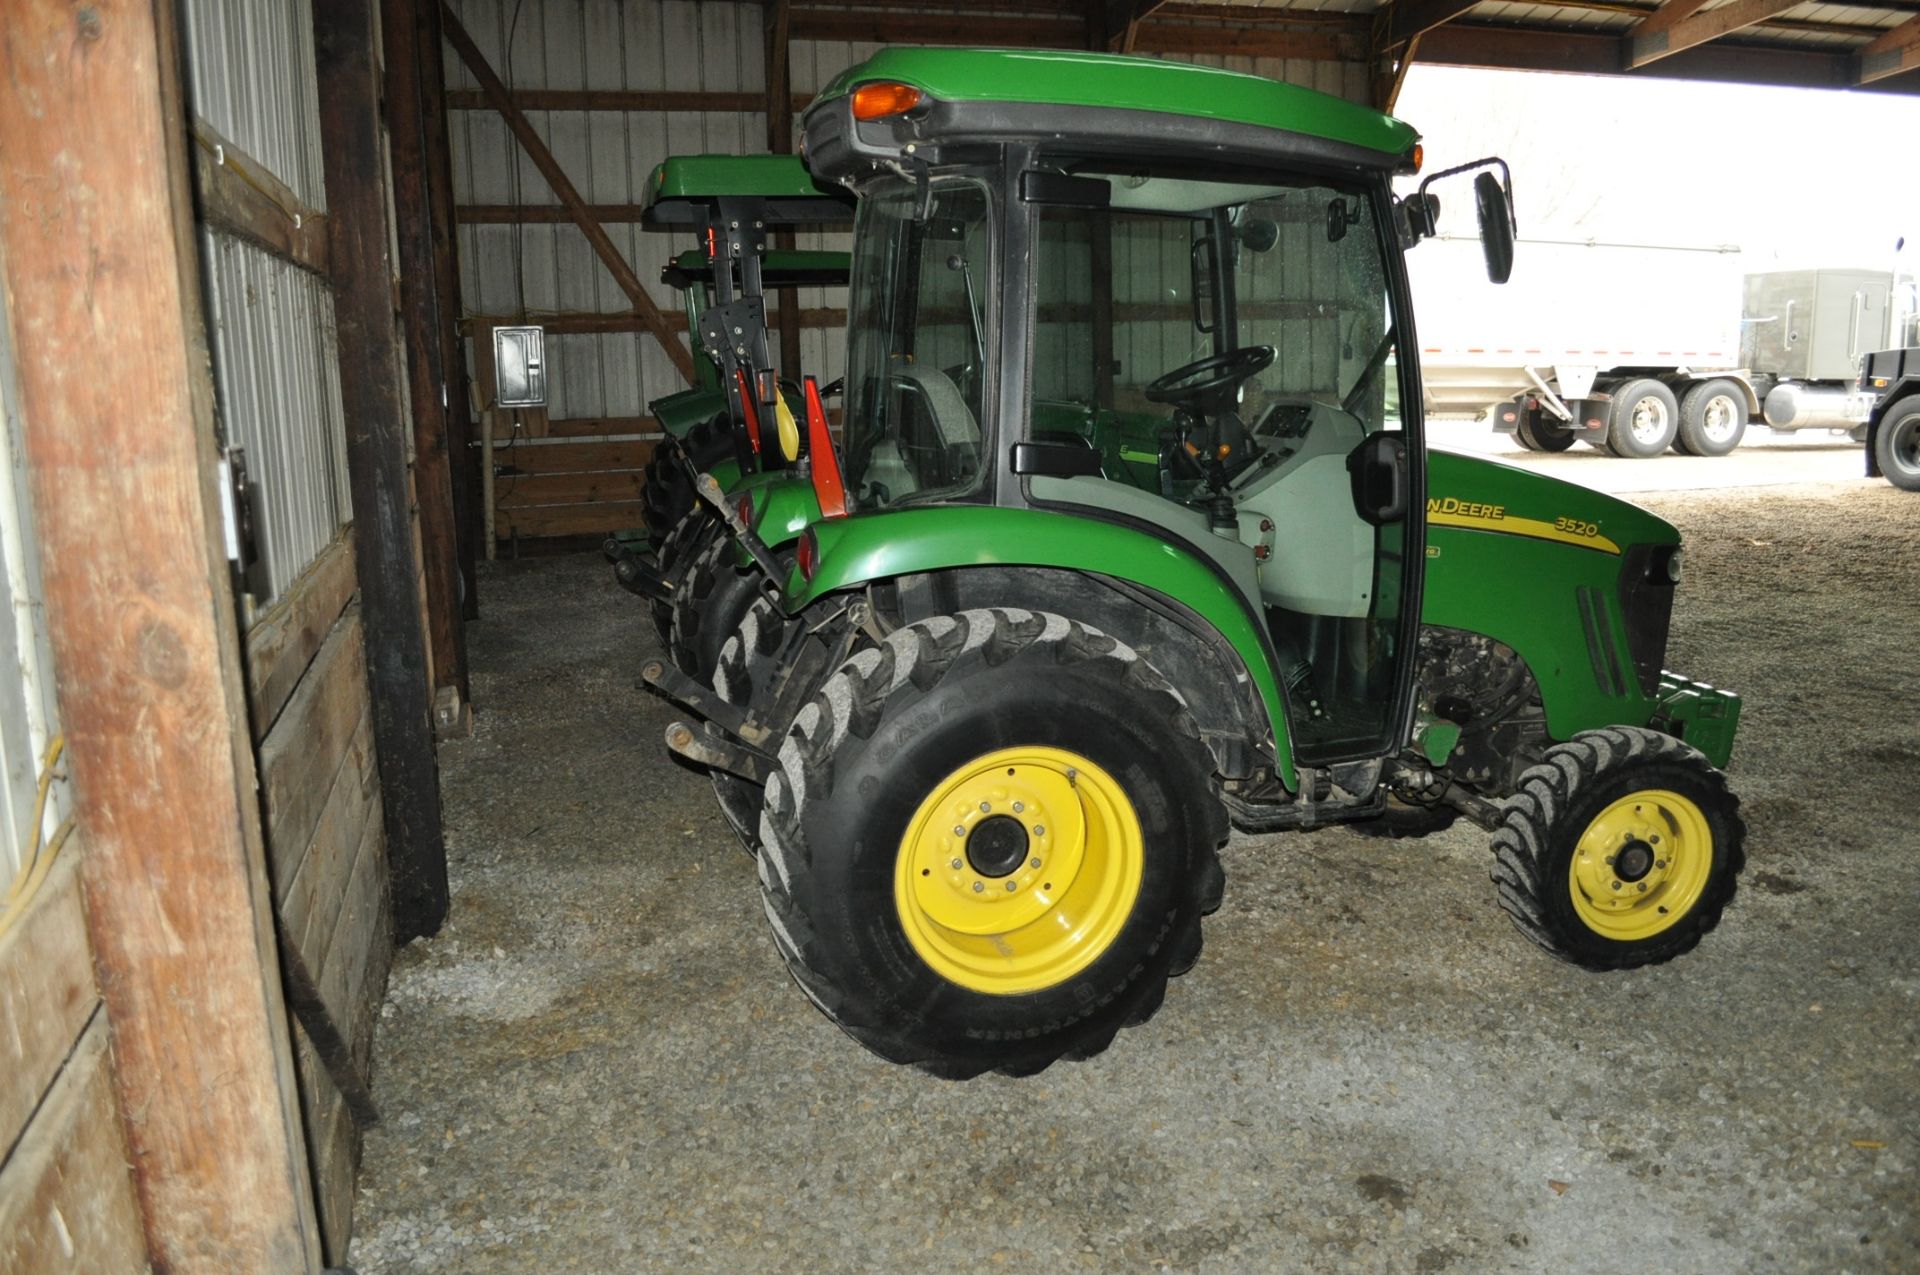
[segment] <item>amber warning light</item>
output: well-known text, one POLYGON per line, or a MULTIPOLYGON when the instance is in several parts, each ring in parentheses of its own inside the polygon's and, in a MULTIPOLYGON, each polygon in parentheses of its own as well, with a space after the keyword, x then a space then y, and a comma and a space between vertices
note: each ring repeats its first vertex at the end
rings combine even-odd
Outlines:
POLYGON ((911 110, 922 101, 921 90, 905 84, 890 82, 877 82, 863 85, 856 89, 852 96, 852 113, 856 120, 867 121, 904 113, 911 110))

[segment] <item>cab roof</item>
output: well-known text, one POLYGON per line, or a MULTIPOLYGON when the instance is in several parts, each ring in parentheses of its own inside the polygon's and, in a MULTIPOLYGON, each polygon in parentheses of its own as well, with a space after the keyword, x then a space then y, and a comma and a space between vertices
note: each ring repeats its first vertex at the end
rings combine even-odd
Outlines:
POLYGON ((1128 110, 1279 130, 1401 159, 1419 138, 1414 128, 1379 111, 1303 87, 1223 69, 1138 57, 1068 51, 889 47, 842 73, 821 92, 814 105, 847 95, 861 84, 877 81, 905 82, 940 102, 982 102, 1128 110))
POLYGON ((853 219, 849 194, 839 187, 818 185, 797 156, 766 154, 748 155, 704 154, 671 156, 656 165, 648 179, 643 198, 643 222, 650 227, 669 228, 704 225, 721 199, 753 202, 761 206, 765 221, 772 225, 848 223, 853 219))

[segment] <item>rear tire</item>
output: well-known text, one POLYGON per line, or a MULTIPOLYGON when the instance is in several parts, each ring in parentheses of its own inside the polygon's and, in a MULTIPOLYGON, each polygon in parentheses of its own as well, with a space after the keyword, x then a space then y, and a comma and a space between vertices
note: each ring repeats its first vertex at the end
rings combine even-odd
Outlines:
POLYGON ((796 718, 767 789, 758 866, 775 943, 801 989, 846 1033, 882 1057, 957 1080, 995 1068, 1009 1075, 1031 1075, 1057 1060, 1098 1055, 1124 1026, 1144 1021, 1158 1008, 1169 977, 1190 968, 1201 947, 1201 917, 1219 904, 1223 879, 1216 851, 1228 833, 1224 810, 1212 794, 1213 765, 1179 696, 1136 652, 1103 633, 1057 615, 1010 610, 973 610, 908 625, 844 663, 796 718))
MULTIPOLYGON (((758 596, 720 650, 713 677, 713 689, 726 702, 749 707, 772 690, 772 681, 779 668, 775 658, 782 645, 787 620, 770 596, 758 596)), ((747 854, 759 853, 759 829, 765 786, 717 768, 710 772, 719 808, 747 854)))
POLYGON ((1564 452, 1571 448, 1576 440, 1572 430, 1559 423, 1536 419, 1532 413, 1522 413, 1516 432, 1523 446, 1532 451, 1551 453, 1564 452))
POLYGON ((1744 826, 1724 776, 1699 751, 1670 736, 1642 728, 1613 727, 1581 733, 1547 751, 1544 763, 1525 771, 1492 843, 1496 861, 1491 873, 1501 905, 1524 935, 1561 960, 1595 970, 1623 969, 1662 962, 1689 951, 1718 923, 1744 865, 1744 826))
MULTIPOLYGON (((719 529, 713 515, 703 510, 694 510, 677 524, 660 544, 655 555, 656 568, 664 575, 672 564, 688 553, 697 553, 703 538, 719 529)), ((649 610, 663 652, 671 650, 672 600, 649 599, 649 610)))
POLYGON ((1737 382, 1726 379, 1714 379, 1691 386, 1680 400, 1675 448, 1684 453, 1699 456, 1723 456, 1734 450, 1742 440, 1748 423, 1746 396, 1737 382))
POLYGON ((1920 491, 1920 397, 1898 403, 1881 422, 1875 437, 1875 460, 1882 474, 1897 488, 1907 491, 1920 491))
POLYGON ((642 494, 644 522, 659 550, 658 561, 663 571, 672 564, 665 557, 668 539, 685 518, 700 505, 687 466, 675 452, 682 450, 697 472, 735 455, 732 428, 726 416, 720 415, 692 427, 677 446, 664 442, 656 448, 646 467, 642 494))
POLYGON ((1613 455, 1624 458, 1651 458, 1664 452, 1672 445, 1677 433, 1678 406, 1671 389, 1650 377, 1629 381, 1614 392, 1611 401, 1606 446, 1613 455))
POLYGON ((735 564, 735 540, 722 529, 699 553, 674 594, 668 648, 670 657, 680 670, 704 685, 711 685, 722 647, 739 627, 745 615, 769 585, 763 573, 755 566, 740 567, 735 564))

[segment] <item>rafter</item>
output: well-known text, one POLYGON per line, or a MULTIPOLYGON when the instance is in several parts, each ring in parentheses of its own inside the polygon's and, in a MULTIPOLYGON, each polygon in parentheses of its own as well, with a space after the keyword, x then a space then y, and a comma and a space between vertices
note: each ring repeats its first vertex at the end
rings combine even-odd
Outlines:
MULTIPOLYGON (((1630 70, 1642 67, 1674 54, 1757 24, 1797 6, 1805 0, 1735 0, 1720 7, 1696 12, 1652 33, 1630 32, 1623 42, 1623 65, 1630 70)), ((1653 18, 1660 18, 1657 10, 1653 18)))
POLYGON ((1920 17, 1915 17, 1899 25, 1889 29, 1858 51, 1855 84, 1865 84, 1920 67, 1920 17))

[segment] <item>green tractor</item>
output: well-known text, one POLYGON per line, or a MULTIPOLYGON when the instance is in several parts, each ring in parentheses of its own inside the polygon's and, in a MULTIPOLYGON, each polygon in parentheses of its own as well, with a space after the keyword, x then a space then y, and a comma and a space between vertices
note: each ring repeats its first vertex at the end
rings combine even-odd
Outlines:
MULTIPOLYGON (((799 159, 791 156, 671 156, 655 168, 646 189, 642 224, 649 229, 693 234, 699 245, 676 256, 662 272, 662 280, 682 293, 695 354, 696 384, 647 404, 666 436, 649 464, 643 490, 644 530, 611 538, 605 548, 621 584, 649 600, 657 630, 678 664, 703 677, 710 674, 720 626, 700 640, 697 623, 716 607, 713 543, 725 537, 693 493, 693 475, 704 470, 730 489, 757 475, 782 472, 791 459, 781 449, 783 424, 790 439, 795 383, 783 385, 773 366, 766 327, 765 292, 787 288, 844 286, 849 268, 845 252, 768 249, 768 239, 778 229, 843 227, 852 220, 852 199, 843 189, 817 186, 799 159)), ((749 599, 741 592, 733 619, 749 599)))
POLYGON ((1103 55, 891 48, 840 76, 804 114, 809 167, 857 191, 843 435, 837 451, 809 379, 805 475, 767 485, 743 508, 703 478, 702 491, 736 532, 739 560, 770 582, 722 650, 711 689, 657 661, 645 678, 704 719, 667 728, 672 751, 712 768, 729 816, 753 848, 775 944, 800 987, 846 1033, 883 1057, 954 1078, 1091 1056, 1159 1008, 1169 979, 1192 966, 1224 885, 1218 850, 1229 835, 1332 825, 1416 835, 1464 816, 1491 831, 1497 900, 1527 937, 1559 958, 1601 971, 1660 962, 1690 949, 1719 921, 1743 864, 1743 825, 1723 774, 1738 723, 1738 697, 1662 670, 1681 547, 1674 527, 1633 505, 1494 463, 1426 451, 1417 361, 1403 253, 1433 231, 1436 179, 1471 173, 1492 278, 1510 269, 1514 223, 1498 160, 1435 175, 1403 199, 1390 183, 1419 166, 1416 134, 1390 117, 1290 85, 1199 67, 1103 55), (790 565, 766 543, 796 534, 790 565))

